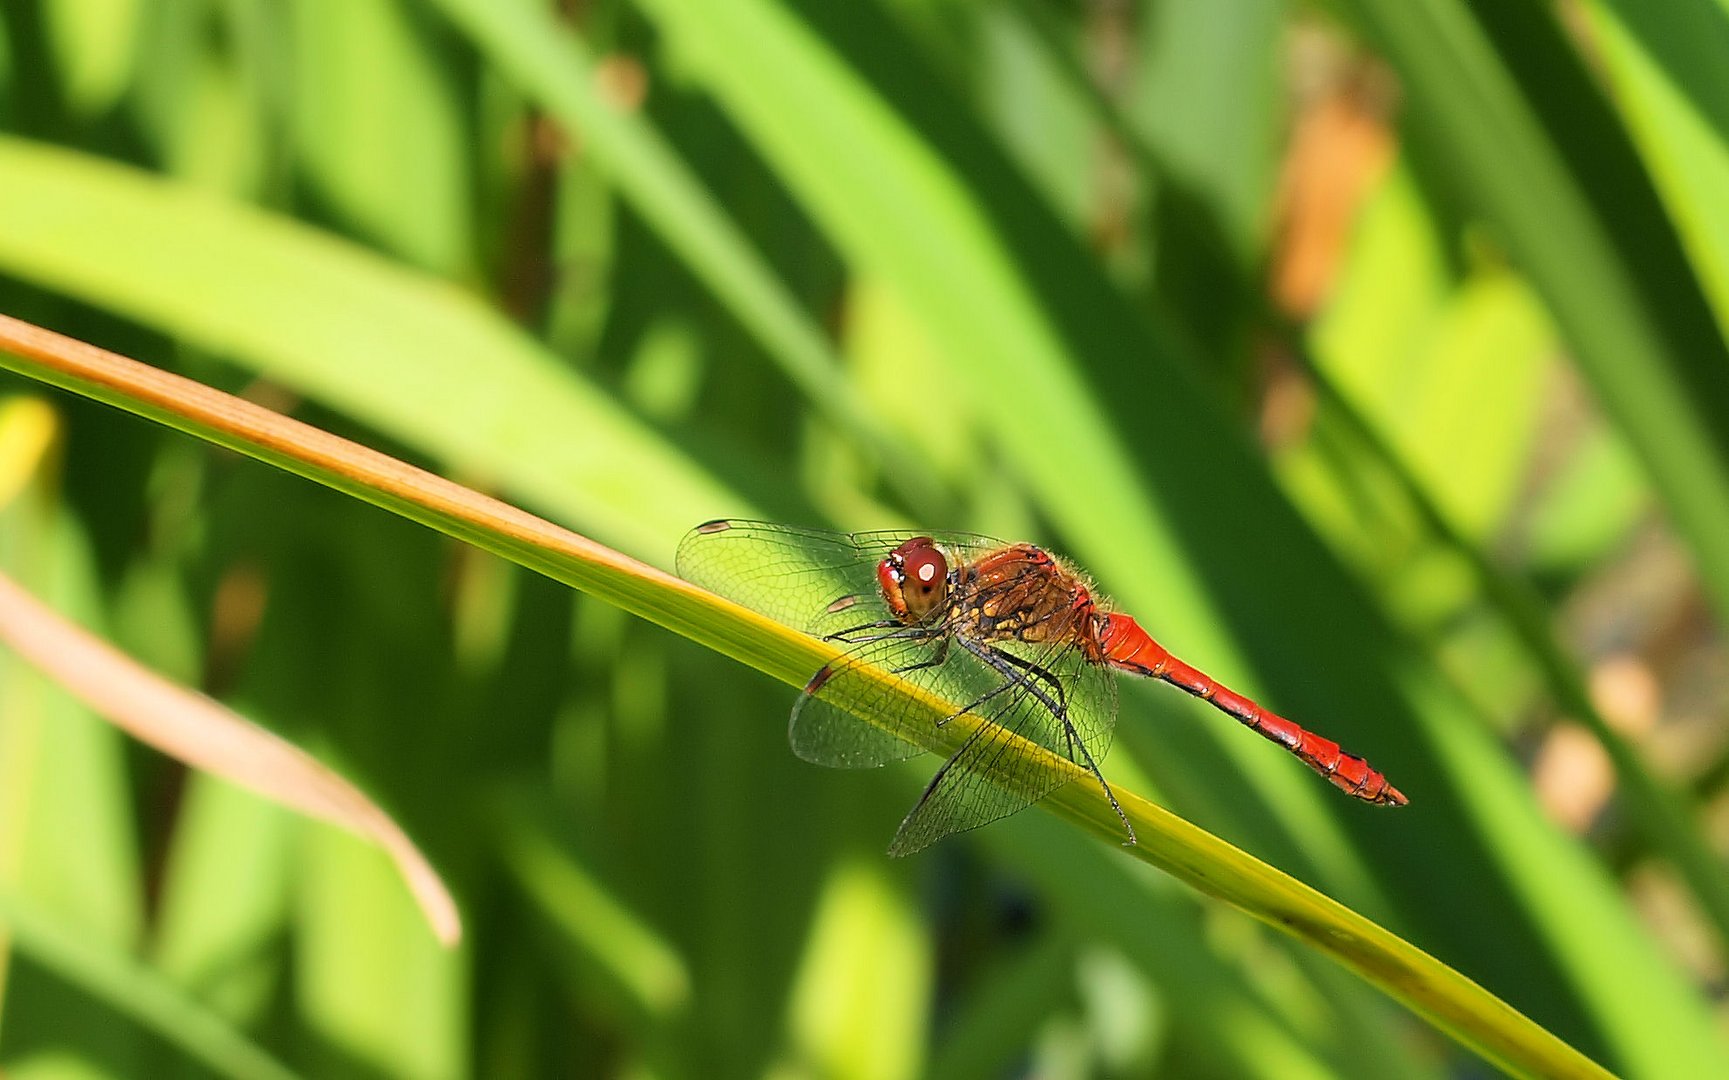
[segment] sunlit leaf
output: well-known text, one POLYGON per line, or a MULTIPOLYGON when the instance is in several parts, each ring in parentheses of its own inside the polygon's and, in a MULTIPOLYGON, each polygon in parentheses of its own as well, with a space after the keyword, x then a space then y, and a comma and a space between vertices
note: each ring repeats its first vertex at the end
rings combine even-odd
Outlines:
MULTIPOLYGON (((373 451, 198 384, 0 316, 0 341, 12 369, 156 420, 367 500, 554 577, 797 686, 839 653, 833 647, 504 504, 373 451)), ((1028 767, 1063 774, 1044 807, 1085 830, 1120 845, 1123 813, 1141 840, 1125 851, 1313 946, 1345 964, 1480 1054, 1519 1073, 1602 1076, 1600 1067, 1475 984, 1390 932, 1128 790, 1118 789, 1119 812, 1091 782, 1077 765, 1028 743, 1023 745, 1028 767)), ((933 719, 930 728, 909 731, 923 747, 946 755, 959 747, 979 720, 883 671, 882 684, 933 719)), ((1589 897, 1573 898, 1578 919, 1585 926, 1605 918, 1589 897)), ((341 1019, 367 1032, 365 1016, 341 1019)), ((1541 833, 1527 833, 1521 840, 1541 845, 1541 833)), ((1617 951, 1609 958, 1626 965, 1629 957, 1617 951)))

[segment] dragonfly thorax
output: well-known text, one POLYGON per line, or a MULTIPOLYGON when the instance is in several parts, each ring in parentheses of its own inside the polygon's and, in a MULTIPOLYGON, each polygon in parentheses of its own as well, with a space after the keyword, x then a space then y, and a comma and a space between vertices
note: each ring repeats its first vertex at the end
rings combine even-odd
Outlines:
POLYGON ((952 621, 957 632, 981 641, 1071 642, 1091 658, 1095 652, 1096 607, 1085 584, 1050 554, 1030 543, 1006 546, 964 566, 958 574, 951 599, 952 621))

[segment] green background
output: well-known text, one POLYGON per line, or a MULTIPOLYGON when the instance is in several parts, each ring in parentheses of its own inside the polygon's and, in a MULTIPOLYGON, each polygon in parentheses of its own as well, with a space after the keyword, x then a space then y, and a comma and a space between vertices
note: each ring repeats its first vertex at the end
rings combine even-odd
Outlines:
MULTIPOLYGON (((295 0, 8 0, 0 6, 0 309, 239 393, 484 488, 663 568, 686 527, 725 514, 851 527, 971 528, 1045 543, 1071 556, 1179 655, 1366 756, 1413 799, 1396 813, 1353 804, 1269 745, 1167 687, 1125 683, 1112 776, 1392 928, 1623 1075, 1724 1074, 1726 688, 1720 624, 1729 602, 1729 14, 1722 0, 1202 2, 1007 0, 295 0), (1325 266, 1313 305, 1276 287, 1318 225, 1325 266), (1342 103, 1357 127, 1318 127, 1342 103)), ((104 408, 53 394, 48 458, 27 451, 43 390, 0 381, 0 567, 144 662, 306 745, 378 797, 446 872, 468 918, 466 945, 440 951, 380 854, 138 750, 5 656, 0 665, 0 1066, 10 1076, 205 1076, 187 1045, 230 1039, 232 1074, 347 1076, 1437 1076, 1487 1070, 1349 973, 1035 811, 899 863, 881 852, 935 761, 858 775, 804 766, 784 746, 789 690, 603 605, 354 501, 104 408)))

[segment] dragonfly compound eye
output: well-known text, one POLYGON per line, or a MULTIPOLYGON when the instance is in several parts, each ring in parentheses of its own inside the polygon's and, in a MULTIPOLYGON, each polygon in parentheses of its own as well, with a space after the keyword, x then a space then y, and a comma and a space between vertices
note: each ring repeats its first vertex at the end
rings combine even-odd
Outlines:
POLYGON ((930 537, 917 537, 902 544, 878 565, 878 575, 886 601, 897 617, 909 621, 921 621, 946 601, 948 570, 947 559, 930 537))

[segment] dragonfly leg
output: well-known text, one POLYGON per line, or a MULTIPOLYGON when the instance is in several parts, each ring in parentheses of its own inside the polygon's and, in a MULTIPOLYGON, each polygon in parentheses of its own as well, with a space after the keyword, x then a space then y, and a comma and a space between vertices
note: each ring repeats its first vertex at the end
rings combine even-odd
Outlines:
POLYGON ((827 641, 836 641, 848 644, 856 644, 896 637, 913 637, 929 635, 928 629, 921 627, 910 627, 903 623, 893 620, 887 620, 862 624, 824 635, 820 640, 827 641), (860 637, 867 632, 878 630, 889 631, 886 633, 860 637))
POLYGON ((1060 680, 1040 666, 1009 653, 987 646, 968 646, 969 650, 1004 676, 1009 685, 1024 684, 1030 693, 1058 720, 1064 735, 1067 756, 1074 761, 1073 749, 1078 742, 1078 735, 1069 719, 1065 692, 1060 680), (1043 690, 1029 682, 1029 677, 1039 679, 1049 690, 1043 690))
MULTIPOLYGON (((972 711, 1007 692, 1020 688, 1024 680, 1018 674, 1011 674, 1006 680, 977 698, 938 721, 938 727, 944 726, 953 719, 972 711)), ((975 651, 969 646, 965 646, 970 651, 975 651)))
POLYGON ((1125 846, 1138 846, 1138 838, 1133 826, 1118 802, 1112 789, 1100 770, 1090 752, 1081 744, 1086 766, 1100 785, 1112 809, 1116 812, 1128 835, 1125 846))
POLYGON ((940 666, 947 661, 950 647, 951 638, 946 635, 940 639, 936 655, 930 659, 905 665, 892 669, 892 673, 898 675, 940 666))
POLYGON ((1074 760, 1074 748, 1079 747, 1083 765, 1096 779, 1127 832, 1130 846, 1139 843, 1135 831, 1090 751, 1079 737, 1068 715, 1066 696, 1060 680, 1047 670, 1032 662, 986 645, 975 645, 962 639, 963 646, 1005 676, 1005 684, 985 696, 990 698, 1007 686, 1020 684, 1057 719, 1063 733, 1069 759, 1074 760), (1055 696, 1035 683, 1034 678, 1046 685, 1055 696))

